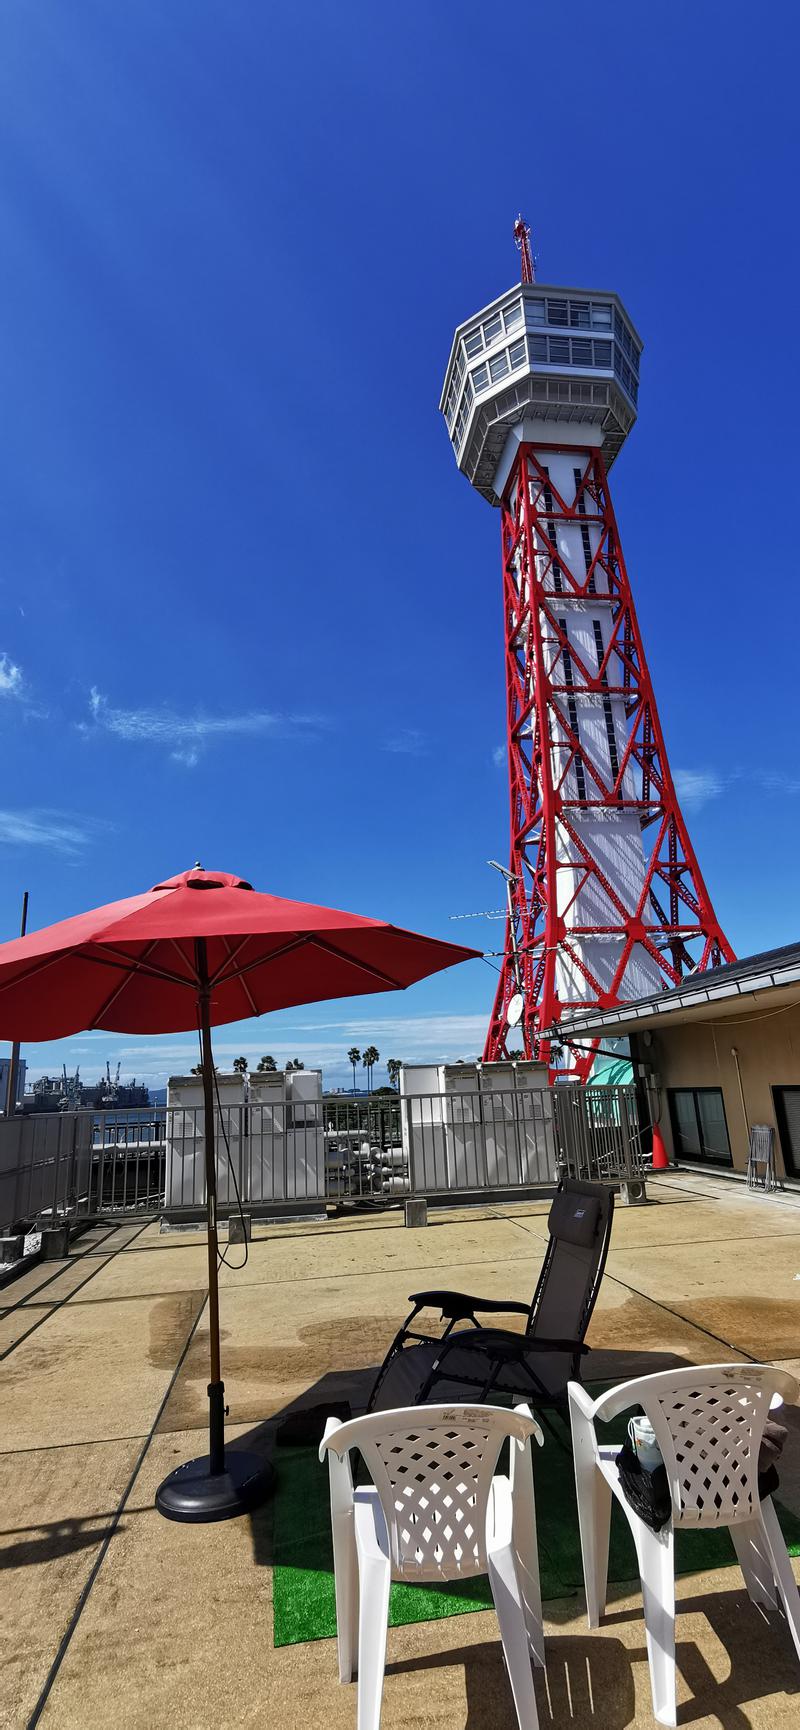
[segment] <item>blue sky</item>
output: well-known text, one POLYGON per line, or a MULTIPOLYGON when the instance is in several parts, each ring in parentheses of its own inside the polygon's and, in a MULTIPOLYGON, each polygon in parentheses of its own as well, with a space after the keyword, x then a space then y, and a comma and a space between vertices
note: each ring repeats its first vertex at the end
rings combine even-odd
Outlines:
MULTIPOLYGON (((3 232, 0 466, 0 892, 5 936, 16 934, 22 888, 30 888, 32 926, 143 888, 194 861, 240 872, 270 891, 375 913, 441 936, 498 944, 501 925, 450 924, 450 913, 496 905, 497 880, 484 861, 506 851, 498 518, 457 473, 436 407, 454 326, 517 278, 511 224, 520 207, 532 225, 540 280, 618 289, 645 340, 639 423, 614 472, 614 495, 673 767, 684 780, 688 821, 721 919, 740 954, 794 940, 800 783, 796 738, 797 540, 788 502, 796 488, 797 18, 790 6, 719 5, 531 7, 493 14, 473 3, 259 7, 240 3, 7 0, 0 23, 0 191, 3 232)), ((461 1056, 479 1050, 496 976, 477 961, 400 995, 297 1010, 219 1033, 218 1051, 322 1059, 330 1080, 346 1079, 345 1048, 374 1038, 384 1057, 461 1056)), ((107 1055, 154 1081, 187 1061, 191 1043, 92 1036, 25 1053, 34 1071, 64 1060, 94 1074, 107 1055)))

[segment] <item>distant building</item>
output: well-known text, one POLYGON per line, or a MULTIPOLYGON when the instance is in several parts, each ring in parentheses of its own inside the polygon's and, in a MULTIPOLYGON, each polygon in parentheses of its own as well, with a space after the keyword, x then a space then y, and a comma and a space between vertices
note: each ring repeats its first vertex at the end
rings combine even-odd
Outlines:
POLYGON ((95 1083, 81 1083, 78 1076, 65 1076, 56 1077, 44 1075, 35 1079, 29 1092, 20 1095, 25 1113, 37 1113, 64 1110, 121 1110, 146 1108, 152 1103, 147 1085, 135 1081, 121 1082, 101 1076, 95 1083))

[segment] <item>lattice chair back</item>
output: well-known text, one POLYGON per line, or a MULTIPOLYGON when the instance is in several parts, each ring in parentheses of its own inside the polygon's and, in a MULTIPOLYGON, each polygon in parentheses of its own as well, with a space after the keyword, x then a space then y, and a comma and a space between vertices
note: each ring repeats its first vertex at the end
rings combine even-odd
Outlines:
POLYGON ((535 1422, 505 1409, 482 1406, 430 1406, 391 1410, 352 1420, 337 1430, 332 1443, 338 1455, 353 1446, 361 1452, 379 1496, 388 1532, 393 1576, 418 1582, 473 1576, 487 1572, 486 1540, 487 1512, 500 1449, 507 1436, 523 1447, 532 1435, 542 1436, 535 1422))
POLYGON ((653 1426, 670 1483, 674 1525, 701 1527, 745 1523, 759 1510, 758 1461, 764 1427, 774 1397, 793 1399, 797 1384, 788 1374, 765 1366, 735 1364, 675 1370, 629 1382, 598 1401, 594 1411, 601 1420, 639 1403, 653 1426))

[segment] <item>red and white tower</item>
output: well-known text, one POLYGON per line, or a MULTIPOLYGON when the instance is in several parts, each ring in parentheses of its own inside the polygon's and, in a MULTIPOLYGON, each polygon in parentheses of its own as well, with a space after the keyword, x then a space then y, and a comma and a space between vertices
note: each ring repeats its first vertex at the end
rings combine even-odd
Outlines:
POLYGON ((716 917, 695 856, 673 783, 609 490, 608 473, 637 417, 641 340, 617 294, 542 285, 535 281, 528 231, 520 217, 513 232, 522 255, 522 282, 457 329, 440 401, 458 464, 475 488, 500 511, 511 829, 505 954, 484 1052, 487 1061, 505 1056, 509 1043, 550 1064, 552 1073, 587 1079, 594 1058, 592 1049, 561 1049, 556 1030, 564 1014, 589 1005, 610 1006, 654 993, 692 972, 735 958, 716 917))

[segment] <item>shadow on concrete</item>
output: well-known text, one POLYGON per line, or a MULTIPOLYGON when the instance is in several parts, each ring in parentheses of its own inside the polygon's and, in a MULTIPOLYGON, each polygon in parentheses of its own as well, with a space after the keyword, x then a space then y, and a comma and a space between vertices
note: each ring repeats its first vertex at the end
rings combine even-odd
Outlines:
MULTIPOLYGON (((630 1653, 620 1640, 564 1635, 548 1641, 547 1672, 535 1671, 537 1703, 540 1725, 555 1725, 559 1730, 594 1724, 605 1730, 626 1730, 635 1723, 635 1691, 630 1653)), ((517 1722, 499 1639, 492 1636, 484 1642, 387 1664, 387 1676, 463 1667, 467 1699, 466 1730, 515 1730, 517 1722)))
POLYGON ((20 1529, 20 1533, 0 1533, 0 1538, 17 1536, 17 1541, 4 1546, 0 1552, 0 1570, 38 1565, 78 1554, 84 1550, 97 1547, 108 1534, 113 1516, 90 1515, 83 1519, 67 1519, 34 1527, 20 1529), (107 1523, 97 1524, 104 1519, 107 1523))
MULTIPOLYGON (((735 1566, 731 1568, 731 1589, 694 1593, 689 1578, 677 1581, 676 1664, 678 1675, 678 1727, 711 1718, 729 1730, 752 1730, 753 1721, 748 1709, 755 1703, 783 1695, 796 1699, 800 1693, 800 1669, 788 1625, 777 1611, 766 1617, 750 1600, 735 1566), (703 1643, 722 1648, 726 1656, 718 1666, 728 1674, 716 1675, 698 1641, 680 1637, 683 1616, 703 1616, 714 1639, 703 1643), (681 1678, 692 1697, 680 1703, 681 1678)), ((609 1603, 602 1625, 604 1629, 638 1621, 641 1628, 641 1645, 624 1647, 627 1663, 648 1664, 640 1599, 632 1609, 613 1609, 613 1594, 623 1591, 637 1598, 639 1582, 609 1588, 609 1603)), ((576 1605, 566 1601, 545 1606, 549 1622, 575 1619, 576 1605)), ((555 1635, 548 1643, 548 1676, 563 1647, 572 1637, 555 1635)), ((595 1649, 606 1642, 587 1633, 585 1645, 594 1665, 595 1649)), ((578 1595, 578 1611, 583 1607, 583 1594, 578 1595)), ((759 1713, 758 1723, 769 1719, 759 1713)))

